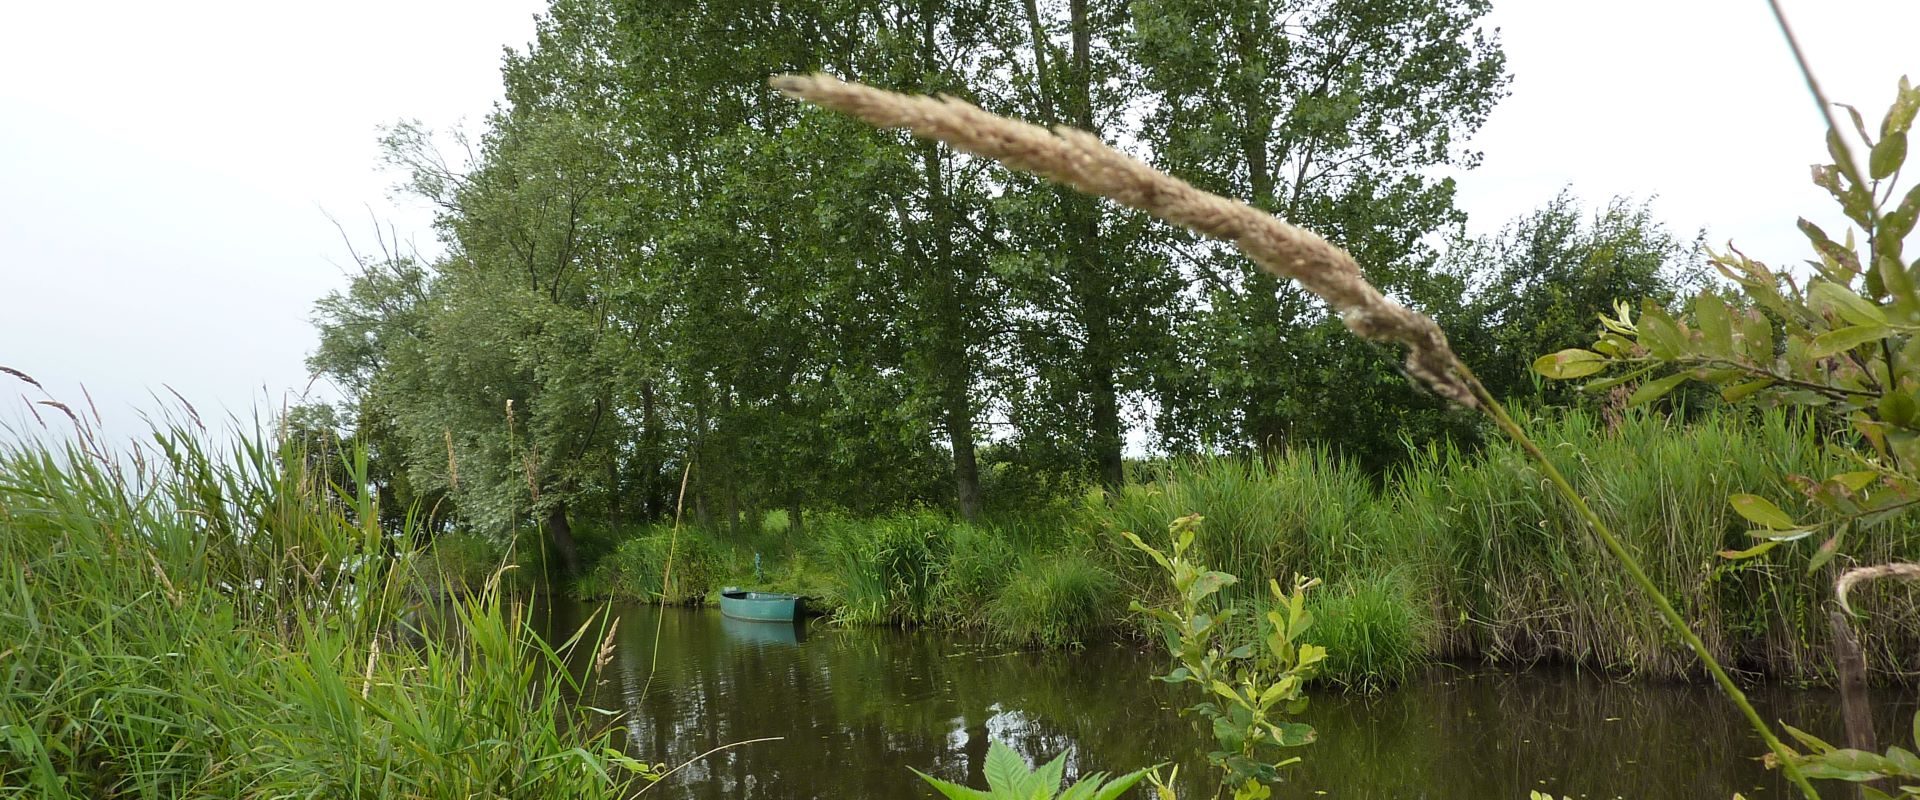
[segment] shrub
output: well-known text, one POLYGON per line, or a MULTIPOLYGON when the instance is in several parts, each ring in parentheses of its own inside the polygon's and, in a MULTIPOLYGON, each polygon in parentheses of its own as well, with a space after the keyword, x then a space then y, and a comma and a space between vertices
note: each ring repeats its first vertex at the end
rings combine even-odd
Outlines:
POLYGON ((988 616, 994 635, 1014 644, 1059 647, 1078 643, 1111 627, 1120 614, 1118 583, 1112 575, 1084 556, 1063 552, 1053 556, 1026 559, 989 607, 988 616))
POLYGON ((716 588, 715 579, 723 573, 721 556, 708 536, 698 529, 682 528, 676 536, 670 528, 658 526, 639 536, 627 540, 601 561, 594 573, 575 588, 583 594, 612 596, 649 602, 684 604, 701 602, 716 588))

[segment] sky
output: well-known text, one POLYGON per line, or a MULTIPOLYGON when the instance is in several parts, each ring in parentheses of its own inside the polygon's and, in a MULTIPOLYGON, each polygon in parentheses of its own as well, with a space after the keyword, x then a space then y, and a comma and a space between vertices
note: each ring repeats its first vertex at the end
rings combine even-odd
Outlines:
MULTIPOLYGON (((435 250, 427 208, 392 191, 399 177, 378 164, 380 126, 411 117, 437 128, 475 126, 499 98, 498 68, 504 47, 525 47, 542 1, 350 0, 301 4, 194 0, 168 4, 108 0, 94 3, 13 3, 0 10, 0 364, 33 375, 56 397, 79 405, 90 395, 110 432, 138 433, 142 415, 170 407, 176 391, 208 418, 238 417, 336 393, 307 374, 303 359, 314 346, 313 301, 346 283, 349 238, 363 250, 374 246, 376 223, 428 252, 435 250)), ((1569 187, 1592 206, 1617 195, 1651 199, 1655 216, 1683 235, 1704 228, 1710 240, 1780 265, 1806 257, 1793 219, 1805 215, 1835 231, 1842 226, 1829 198, 1807 182, 1807 165, 1825 160, 1821 120, 1764 2, 1756 0, 1498 0, 1486 24, 1500 28, 1513 88, 1470 144, 1486 155, 1480 167, 1455 176, 1472 232, 1490 233, 1569 187)), ((1901 74, 1920 72, 1920 58, 1906 41, 1920 26, 1920 3, 1913 0, 1784 0, 1784 4, 1831 99, 1856 103, 1875 125, 1901 74)), ((23 424, 26 387, 0 374, 0 426, 23 424)))

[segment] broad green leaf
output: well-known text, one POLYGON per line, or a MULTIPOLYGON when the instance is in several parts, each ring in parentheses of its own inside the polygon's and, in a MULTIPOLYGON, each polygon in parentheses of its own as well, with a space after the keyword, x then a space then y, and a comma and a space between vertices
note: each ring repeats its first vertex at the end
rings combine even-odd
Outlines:
POLYGON ((1062 752, 1045 764, 1035 770, 1025 778, 1017 796, 1021 798, 1048 798, 1059 791, 1064 778, 1066 753, 1062 752))
POLYGON ((1729 386, 1722 390, 1723 399, 1731 403, 1738 402, 1758 391, 1766 388, 1774 384, 1773 379, 1758 379, 1729 386))
POLYGON ((1741 517, 1770 529, 1777 530, 1793 529, 1796 525, 1791 517, 1766 498, 1751 494, 1736 494, 1728 497, 1728 502, 1741 517))
POLYGON ((1671 375, 1644 383, 1634 391, 1627 401, 1627 406, 1635 406, 1644 404, 1660 398, 1667 394, 1687 380, 1690 376, 1684 372, 1671 375))
POLYGON ((1533 362, 1534 371, 1550 379, 1564 380, 1588 376, 1605 370, 1609 363, 1605 357, 1598 353, 1583 349, 1571 348, 1548 355, 1542 356, 1533 362))
POLYGON ((1198 602, 1237 582, 1237 577, 1231 574, 1215 571, 1209 571, 1202 574, 1190 589, 1188 593, 1188 601, 1193 602, 1198 602))
POLYGON ((1879 473, 1869 470, 1836 474, 1827 479, 1836 482, 1846 487, 1849 491, 1858 492, 1875 482, 1880 477, 1879 473))
POLYGON ((1874 180, 1881 180, 1890 176, 1903 165, 1907 152, 1907 137, 1905 133, 1899 133, 1888 137, 1874 145, 1870 153, 1869 166, 1870 177, 1874 180))
POLYGON ((1116 778, 1100 787, 1090 800, 1116 800, 1146 777, 1152 770, 1157 769, 1159 765, 1152 767, 1141 769, 1116 778))
POLYGON ((1856 325, 1832 330, 1821 334, 1814 339, 1809 352, 1810 357, 1817 359, 1830 357, 1862 345, 1885 338, 1892 333, 1892 328, 1882 325, 1856 325))
POLYGON ((1911 87, 1907 78, 1903 76, 1900 80, 1896 99, 1890 107, 1880 126, 1880 134, 1883 139, 1908 131, 1914 119, 1916 111, 1920 109, 1920 92, 1911 87))
POLYGON ((1669 314, 1649 299, 1643 303, 1641 318, 1638 325, 1640 340, 1656 358, 1673 359, 1685 354, 1689 350, 1686 338, 1669 314))
POLYGON ((1909 392, 1894 388, 1882 395, 1876 409, 1881 419, 1889 423, 1903 427, 1914 427, 1916 415, 1920 413, 1920 407, 1909 392))
POLYGON ((1730 356, 1733 352, 1732 324, 1724 301, 1716 295, 1709 293, 1702 293, 1695 298, 1693 306, 1695 321, 1702 335, 1704 347, 1713 355, 1730 356))
POLYGON ((1830 281, 1815 280, 1810 289, 1812 297, 1832 307, 1841 318, 1856 326, 1885 326, 1888 318, 1880 308, 1851 290, 1830 281))
POLYGON ((1823 754, 1832 752, 1835 748, 1830 744, 1789 724, 1782 723, 1782 727, 1794 738, 1816 754, 1823 754))
POLYGON ((996 793, 1012 792, 1026 780, 1030 773, 1029 767, 1023 758, 1011 748, 1002 742, 995 740, 990 745, 983 771, 990 790, 996 793))
POLYGON ((1915 183, 1895 208, 1882 216, 1880 234, 1898 240, 1903 239, 1914 229, 1916 218, 1920 218, 1920 183, 1915 183))
POLYGON ((910 770, 931 785, 945 797, 951 800, 994 800, 995 796, 987 792, 956 784, 933 777, 909 766, 910 770))

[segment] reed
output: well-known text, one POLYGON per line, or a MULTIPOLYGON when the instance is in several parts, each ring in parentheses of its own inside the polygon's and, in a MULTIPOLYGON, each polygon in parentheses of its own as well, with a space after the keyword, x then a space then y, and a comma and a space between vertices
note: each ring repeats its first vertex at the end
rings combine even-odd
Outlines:
POLYGON ((570 703, 564 650, 596 643, 586 629, 556 650, 528 627, 493 579, 476 594, 451 593, 443 606, 423 606, 413 580, 411 532, 383 532, 366 487, 364 456, 347 452, 349 486, 330 483, 308 468, 309 456, 256 431, 217 451, 204 431, 177 424, 126 450, 110 451, 89 430, 55 444, 30 436, 0 443, 0 711, 0 795, 63 798, 335 796, 618 798, 650 770, 612 752, 605 715, 570 703))

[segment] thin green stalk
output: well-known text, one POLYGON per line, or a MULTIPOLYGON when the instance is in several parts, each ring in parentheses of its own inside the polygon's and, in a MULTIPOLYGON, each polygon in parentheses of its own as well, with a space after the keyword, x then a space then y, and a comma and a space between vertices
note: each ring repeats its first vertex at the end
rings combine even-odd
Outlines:
POLYGON ((657 663, 660 650, 659 644, 664 624, 665 609, 667 604, 667 592, 670 585, 671 572, 677 550, 677 537, 680 529, 684 497, 692 465, 692 461, 690 457, 683 470, 683 475, 676 503, 674 521, 670 540, 668 557, 664 567, 659 606, 657 613, 656 626, 647 681, 644 685, 640 698, 641 704, 646 700, 657 671, 657 663))
POLYGON ((1646 593, 1671 629, 1678 634, 1702 662, 1727 696, 1740 710, 1771 751, 1789 780, 1810 800, 1819 800, 1819 795, 1792 760, 1791 753, 1772 731, 1716 659, 1673 606, 1667 596, 1653 583, 1639 563, 1539 447, 1520 427, 1469 369, 1460 367, 1483 412, 1537 463, 1555 489, 1594 531, 1636 584, 1646 593))

